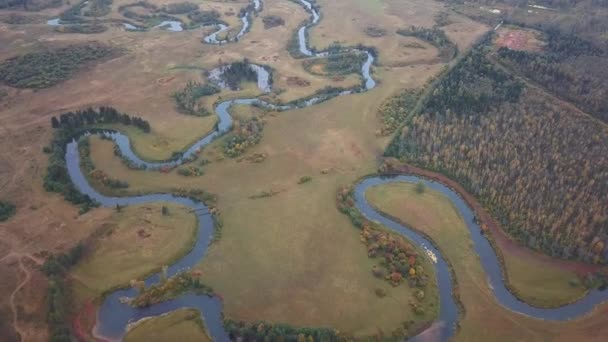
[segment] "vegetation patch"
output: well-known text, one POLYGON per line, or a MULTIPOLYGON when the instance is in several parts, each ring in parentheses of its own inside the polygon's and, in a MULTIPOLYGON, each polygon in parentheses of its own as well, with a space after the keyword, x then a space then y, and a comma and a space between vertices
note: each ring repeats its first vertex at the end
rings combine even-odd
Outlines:
POLYGON ((109 14, 113 0, 86 0, 86 6, 83 10, 82 13, 83 16, 94 17, 101 17, 109 14))
POLYGON ((274 196, 280 193, 282 191, 280 191, 272 189, 267 191, 262 191, 253 195, 249 196, 249 199, 255 199, 266 198, 274 196))
POLYGON ((0 222, 5 221, 6 221, 12 216, 16 213, 16 209, 15 205, 7 201, 0 201, 0 222))
POLYGON ((305 70, 313 74, 334 76, 339 75, 345 75, 349 74, 360 73, 362 65, 366 61, 367 57, 365 54, 361 53, 349 52, 351 53, 333 54, 327 57, 311 59, 304 61, 303 64, 305 70))
POLYGON ((200 116, 206 116, 211 114, 203 105, 199 103, 200 98, 218 93, 220 89, 214 85, 208 84, 204 84, 194 81, 188 81, 185 87, 181 90, 174 93, 173 97, 176 103, 177 108, 179 112, 191 115, 200 116))
POLYGON ((136 297, 130 300, 130 305, 140 308, 150 306, 162 302, 173 299, 187 292, 192 292, 201 295, 213 296, 213 291, 211 288, 200 281, 200 273, 186 271, 164 280, 145 289, 143 281, 134 282, 133 287, 137 288, 141 291, 136 297))
POLYGON ((68 308, 71 307, 70 291, 65 278, 68 272, 81 258, 85 252, 85 248, 83 244, 79 244, 64 253, 50 255, 42 266, 42 272, 47 276, 49 280, 47 292, 47 321, 49 328, 49 340, 53 342, 71 341, 71 331, 70 316, 68 308))
POLYGON ((206 11, 198 10, 188 14, 188 17, 191 21, 193 23, 204 25, 219 24, 220 22, 219 17, 220 19, 220 13, 214 10, 206 11))
POLYGON ((457 46, 449 40, 444 31, 437 27, 431 29, 420 27, 410 26, 412 27, 397 30, 397 33, 404 36, 412 36, 427 42, 439 49, 440 58, 445 61, 448 61, 454 58, 458 52, 457 46))
POLYGON ((257 74, 255 70, 251 67, 249 62, 246 58, 244 60, 236 62, 220 67, 219 73, 216 77, 220 80, 219 84, 235 91, 239 89, 242 82, 257 82, 257 74))
POLYGON ((80 24, 76 25, 62 25, 55 27, 55 31, 59 33, 68 33, 89 34, 93 34, 105 32, 108 28, 104 25, 96 24, 80 24))
POLYGON ((307 183, 312 181, 312 177, 310 176, 302 176, 298 181, 298 182, 296 183, 301 184, 307 183))
POLYGON ((367 35, 371 37, 376 38, 382 37, 386 35, 386 30, 382 28, 374 26, 369 26, 364 29, 364 31, 367 35))
POLYGON ((241 120, 235 123, 231 133, 229 134, 224 143, 223 147, 223 151, 226 156, 233 158, 237 157, 244 153, 248 148, 259 143, 262 137, 263 128, 264 124, 262 120, 256 117, 246 120, 241 120))
POLYGON ((285 23, 284 19, 278 16, 274 15, 267 15, 269 16, 265 16, 262 18, 264 25, 264 29, 268 29, 279 26, 283 26, 285 23))
POLYGON ((202 169, 198 167, 189 165, 191 166, 185 166, 178 168, 177 172, 178 172, 179 175, 190 177, 188 176, 202 176, 204 173, 202 169))
POLYGON ((19 88, 29 88, 38 89, 50 87, 69 78, 86 63, 108 57, 114 55, 118 50, 109 46, 97 43, 82 44, 74 45, 62 48, 30 53, 5 60, 0 66, 0 80, 11 86, 19 88))
POLYGON ((173 3, 162 6, 161 10, 169 14, 186 14, 195 11, 199 9, 199 5, 196 4, 191 2, 179 2, 177 3, 173 3))
POLYGON ((400 93, 390 98, 382 104, 377 114, 382 122, 382 127, 378 133, 378 135, 385 136, 392 134, 404 121, 413 111, 417 103, 420 96, 420 90, 402 90, 400 93))

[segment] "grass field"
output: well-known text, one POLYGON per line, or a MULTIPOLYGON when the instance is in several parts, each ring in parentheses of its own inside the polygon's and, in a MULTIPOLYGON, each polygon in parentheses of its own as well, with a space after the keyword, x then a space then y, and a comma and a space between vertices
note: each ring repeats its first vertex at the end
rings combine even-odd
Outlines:
POLYGON ((131 280, 138 279, 145 275, 158 270, 164 265, 168 264, 188 251, 192 245, 197 232, 196 217, 185 208, 171 204, 153 203, 155 204, 127 207, 113 215, 108 233, 97 241, 94 247, 94 251, 78 264, 72 273, 75 285, 74 290, 76 301, 80 302, 87 298, 95 298, 107 291, 118 286, 128 285, 131 280), (169 209, 169 215, 162 215, 161 210, 163 204, 169 209))
POLYGON ((124 339, 125 342, 153 342, 176 341, 186 342, 190 341, 205 342, 211 341, 210 336, 205 332, 204 324, 198 311, 190 309, 182 309, 174 311, 162 316, 144 320, 144 321, 137 323, 129 330, 124 339))

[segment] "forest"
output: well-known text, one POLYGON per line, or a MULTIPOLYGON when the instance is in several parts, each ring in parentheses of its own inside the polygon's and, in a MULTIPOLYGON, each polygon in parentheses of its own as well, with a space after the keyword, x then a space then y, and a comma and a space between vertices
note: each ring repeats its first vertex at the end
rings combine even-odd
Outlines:
POLYGON ((454 58, 458 52, 457 46, 449 40, 444 31, 437 27, 429 28, 411 26, 408 28, 398 29, 397 33, 403 36, 410 36, 415 37, 429 43, 434 46, 439 50, 439 55, 442 60, 446 62, 454 58))
POLYGON ((554 101, 538 90, 526 88, 489 61, 481 50, 475 50, 442 80, 420 115, 404 126, 400 134, 386 152, 409 163, 440 172, 459 182, 475 195, 512 236, 527 246, 560 258, 574 258, 590 262, 605 263, 608 259, 608 250, 604 247, 608 239, 608 133, 604 127, 588 117, 554 101))
POLYGON ((545 33, 547 44, 543 52, 537 52, 517 51, 502 47, 496 52, 501 61, 520 74, 530 78, 558 96, 575 104, 583 110, 603 121, 608 122, 608 62, 608 53, 591 43, 576 36, 561 33, 556 30, 550 30, 545 33))
POLYGON ((108 57, 117 53, 117 49, 98 43, 88 43, 84 44, 71 45, 63 48, 34 52, 14 57, 4 61, 0 65, 0 80, 10 86, 18 88, 29 88, 38 89, 50 87, 67 79, 81 67, 86 63, 108 57))

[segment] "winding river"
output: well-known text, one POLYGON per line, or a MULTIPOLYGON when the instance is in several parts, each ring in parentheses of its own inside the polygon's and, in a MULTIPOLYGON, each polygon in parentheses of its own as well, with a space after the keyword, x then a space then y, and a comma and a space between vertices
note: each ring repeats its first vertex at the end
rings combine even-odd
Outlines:
MULTIPOLYGON (((377 221, 398 233, 407 237, 422 248, 434 254, 440 297, 439 329, 441 340, 446 340, 454 334, 459 311, 452 294, 452 276, 446 261, 439 251, 422 235, 394 221, 372 208, 365 198, 365 192, 372 186, 394 182, 424 182, 429 188, 439 191, 451 200, 464 219, 470 231, 475 250, 479 255, 491 288, 497 299, 505 308, 535 318, 551 320, 565 320, 577 318, 591 311, 598 304, 608 299, 608 292, 591 291, 583 298, 575 303, 554 309, 544 309, 533 307, 519 300, 508 291, 502 279, 501 266, 493 249, 475 222, 473 212, 455 192, 442 184, 412 176, 399 176, 387 177, 368 177, 355 186, 355 200, 357 208, 370 220, 377 221)), ((121 297, 133 297, 137 294, 135 289, 124 289, 113 292, 105 297, 100 307, 94 332, 96 336, 109 340, 121 340, 126 331, 128 324, 144 318, 156 316, 181 308, 194 308, 200 311, 210 334, 215 341, 228 341, 229 337, 222 326, 222 302, 215 297, 184 294, 175 299, 144 308, 134 308, 121 302, 121 297)), ((204 258, 213 234, 213 222, 208 209, 204 204, 191 199, 162 193, 128 197, 110 197, 102 195, 89 184, 79 165, 78 143, 76 139, 67 145, 65 156, 69 175, 77 189, 106 207, 111 207, 156 202, 171 202, 191 208, 198 218, 198 233, 195 245, 190 252, 168 268, 167 275, 172 276, 192 267, 204 258)), ((230 107, 235 104, 255 104, 278 110, 284 110, 313 105, 329 98, 320 96, 307 99, 303 104, 277 105, 254 98, 233 99, 219 103, 215 108, 218 119, 217 128, 184 151, 178 159, 165 162, 148 162, 139 158, 131 148, 128 137, 118 132, 108 131, 103 133, 114 140, 123 156, 131 162, 146 168, 155 169, 165 166, 176 166, 218 137, 230 130, 232 123, 230 107)), ((298 0, 311 15, 309 21, 298 30, 300 52, 307 56, 327 56, 329 52, 313 52, 307 45, 307 30, 320 21, 320 12, 307 0, 298 0)), ((335 96, 340 96, 372 89, 377 85, 369 73, 375 57, 368 51, 349 48, 344 50, 366 53, 367 57, 361 68, 362 86, 357 89, 343 91, 335 96)), ((258 86, 263 93, 271 89, 270 78, 262 66, 250 65, 258 76, 258 86)), ((160 274, 155 274, 144 280, 147 287, 160 281, 160 274)), ((260 10, 260 0, 255 0, 253 10, 260 10)), ((418 340, 419 335, 411 340, 418 340)))

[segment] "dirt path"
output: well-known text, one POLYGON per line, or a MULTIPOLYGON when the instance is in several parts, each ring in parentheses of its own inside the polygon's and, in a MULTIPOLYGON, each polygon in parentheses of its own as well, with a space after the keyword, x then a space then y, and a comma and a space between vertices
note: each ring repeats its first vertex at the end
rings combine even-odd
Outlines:
POLYGON ((27 258, 33 261, 37 265, 41 265, 42 261, 34 256, 27 254, 20 254, 12 252, 7 255, 8 256, 3 257, 0 261, 13 257, 17 258, 18 260, 20 270, 25 274, 25 278, 17 286, 10 295, 9 303, 13 314, 13 320, 12 324, 15 331, 20 337, 20 341, 25 341, 26 332, 19 327, 19 323, 18 310, 15 298, 20 290, 30 281, 31 277, 31 273, 29 269, 25 266, 23 262, 23 258, 27 258))

